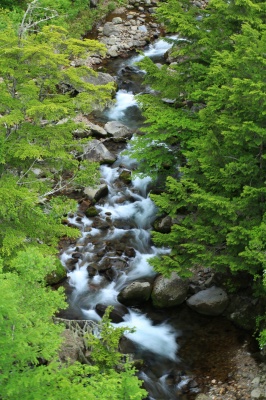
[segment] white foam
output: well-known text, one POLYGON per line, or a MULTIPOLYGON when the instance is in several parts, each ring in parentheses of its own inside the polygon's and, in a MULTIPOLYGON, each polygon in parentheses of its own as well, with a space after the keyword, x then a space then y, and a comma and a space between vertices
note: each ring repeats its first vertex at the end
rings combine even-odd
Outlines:
POLYGON ((124 117, 126 109, 133 106, 137 106, 137 102, 133 93, 131 92, 127 92, 126 90, 120 89, 116 94, 116 102, 114 106, 108 110, 107 114, 108 118, 112 119, 113 120, 118 120, 124 117))
POLYGON ((125 322, 119 323, 114 326, 122 326, 131 328, 135 328, 135 332, 131 333, 127 333, 124 335, 131 340, 136 343, 142 348, 148 350, 161 356, 172 360, 177 362, 177 355, 176 355, 178 348, 176 341, 177 334, 171 326, 165 323, 158 325, 152 325, 152 321, 144 315, 138 313, 130 310, 130 313, 125 315, 125 322))

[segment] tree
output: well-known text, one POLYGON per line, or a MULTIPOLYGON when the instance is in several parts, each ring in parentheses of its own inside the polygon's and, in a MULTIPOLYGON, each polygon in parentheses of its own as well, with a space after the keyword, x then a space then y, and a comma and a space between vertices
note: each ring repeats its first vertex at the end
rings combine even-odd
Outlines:
POLYGON ((234 33, 241 33, 242 23, 247 23, 252 27, 259 30, 265 18, 266 2, 248 0, 238 1, 213 0, 209 2, 205 9, 201 9, 186 0, 177 1, 171 0, 160 3, 156 16, 160 22, 164 23, 166 31, 179 34, 177 39, 166 39, 174 44, 170 53, 174 62, 169 65, 157 66, 147 57, 139 64, 146 72, 144 81, 156 91, 156 95, 149 95, 139 96, 139 101, 146 119, 145 136, 137 138, 133 143, 132 150, 133 156, 140 161, 140 172, 150 171, 155 177, 157 173, 164 176, 171 175, 178 176, 177 165, 184 165, 185 161, 184 153, 189 147, 192 138, 199 136, 201 129, 201 124, 197 117, 197 113, 206 103, 204 92, 208 84, 206 80, 211 62, 216 53, 225 50, 232 51, 234 43, 231 37, 234 33))
POLYGON ((73 207, 73 203, 59 198, 44 205, 51 194, 59 192, 70 185, 78 188, 85 184, 97 182, 99 175, 98 164, 87 161, 78 161, 76 155, 83 152, 84 140, 74 139, 73 133, 80 126, 73 120, 77 112, 88 114, 96 107, 103 107, 110 98, 113 88, 112 84, 96 86, 85 81, 84 77, 97 74, 88 67, 73 68, 70 64, 74 57, 84 58, 97 51, 104 55, 104 46, 94 41, 72 39, 64 28, 49 25, 34 35, 19 37, 10 24, 2 30, 0 40, 0 93, 1 97, 0 114, 0 174, 1 198, 0 217, 2 228, 0 235, 0 251, 5 257, 5 262, 19 246, 25 247, 30 243, 34 243, 45 251, 54 252, 59 237, 66 235, 76 236, 78 233, 60 224, 61 218, 73 207), (66 82, 66 88, 61 89, 66 82))
MULTIPOLYGON (((2 298, 0 309, 0 354, 1 358, 0 391, 1 399, 12 400, 19 398, 30 400, 45 399, 49 398, 58 399, 66 398, 72 400, 77 398, 94 400, 99 399, 122 400, 126 398, 134 400, 140 400, 146 395, 146 391, 140 388, 141 383, 135 375, 135 370, 129 362, 120 363, 121 355, 110 365, 102 360, 98 362, 99 357, 93 357, 96 365, 83 365, 77 362, 71 365, 61 363, 58 359, 58 351, 62 342, 61 333, 65 327, 53 323, 52 318, 59 309, 65 308, 66 304, 62 295, 62 290, 53 291, 46 286, 46 275, 54 269, 55 260, 51 257, 44 257, 37 248, 32 247, 20 252, 11 264, 12 272, 6 273, 0 272, 0 287, 2 298), (115 368, 120 364, 119 373, 115 368)), ((121 328, 118 333, 111 325, 107 315, 102 324, 103 337, 108 330, 108 337, 106 341, 111 354, 118 354, 116 346, 122 333, 121 328)))

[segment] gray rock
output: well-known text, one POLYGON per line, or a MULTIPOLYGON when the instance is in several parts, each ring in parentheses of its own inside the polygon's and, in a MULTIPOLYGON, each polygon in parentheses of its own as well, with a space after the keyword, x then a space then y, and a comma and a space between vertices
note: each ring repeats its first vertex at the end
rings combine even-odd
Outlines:
POLYGON ((62 345, 61 344, 61 349, 59 353, 59 357, 61 361, 66 362, 70 362, 71 364, 79 360, 81 360, 81 356, 83 353, 85 349, 84 343, 82 339, 83 338, 78 337, 75 334, 72 330, 68 329, 66 329, 62 334, 64 341, 62 345))
POLYGON ((253 387, 257 388, 259 385, 261 380, 260 377, 256 377, 252 380, 251 385, 252 383, 253 387))
POLYGON ((210 400, 212 399, 208 396, 204 394, 198 394, 195 400, 210 400))
POLYGON ((251 394, 251 398, 254 399, 261 399, 265 398, 260 389, 256 388, 257 389, 252 390, 251 394))
POLYGON ((83 76, 82 78, 84 82, 90 83, 97 86, 101 85, 105 85, 111 82, 117 83, 116 82, 116 78, 107 73, 99 72, 97 73, 89 73, 83 76))
POLYGON ((188 284, 189 286, 188 280, 181 279, 174 271, 168 279, 162 276, 157 277, 155 281, 151 297, 153 302, 154 306, 161 308, 169 307, 178 305, 184 302, 187 296, 188 290, 188 284))
POLYGON ((116 142, 125 141, 130 138, 131 138, 133 133, 132 130, 123 124, 117 121, 110 121, 105 124, 104 128, 111 137, 112 135, 113 140, 116 142))
POLYGON ((122 30, 122 26, 119 24, 114 24, 111 22, 106 22, 103 27, 103 31, 102 32, 104 36, 112 36, 110 35, 118 36, 120 35, 122 30))
POLYGON ((187 301, 187 305, 192 309, 196 311, 201 314, 213 316, 220 315, 224 311, 227 306, 229 301, 228 297, 226 293, 223 289, 213 286, 213 287, 203 290, 190 297, 187 301))
POLYGON ((95 187, 86 187, 83 192, 84 192, 84 194, 88 196, 89 199, 97 201, 101 198, 106 196, 108 193, 108 186, 105 184, 101 184, 95 187))
POLYGON ((127 286, 119 293, 118 297, 118 301, 128 306, 132 306, 140 304, 146 301, 150 298, 151 290, 152 290, 151 285, 149 282, 137 282, 137 281, 132 283, 127 286))
POLYGON ((90 141, 89 140, 88 144, 84 145, 83 149, 83 153, 82 157, 83 159, 87 159, 91 161, 102 163, 107 163, 112 164, 116 159, 116 157, 98 140, 94 139, 90 141))
POLYGON ((107 54, 112 57, 117 57, 119 54, 118 50, 118 46, 114 45, 113 45, 107 50, 107 54))
POLYGON ((112 23, 115 24, 122 24, 123 21, 121 17, 115 17, 112 19, 112 23))
POLYGON ((88 128, 91 130, 92 134, 96 136, 105 137, 107 136, 107 131, 106 133, 105 129, 98 125, 91 123, 93 122, 88 121, 87 124, 88 128))

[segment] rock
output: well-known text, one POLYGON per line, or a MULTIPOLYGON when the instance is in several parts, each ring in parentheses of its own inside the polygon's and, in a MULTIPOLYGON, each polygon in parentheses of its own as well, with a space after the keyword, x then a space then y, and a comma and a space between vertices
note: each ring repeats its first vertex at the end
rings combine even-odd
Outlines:
POLYGON ((150 297, 151 291, 152 290, 151 285, 149 282, 141 282, 135 281, 124 288, 118 295, 118 301, 128 306, 132 306, 142 304, 142 303, 147 301, 150 297))
POLYGON ((95 139, 91 140, 85 145, 83 147, 84 150, 82 158, 87 159, 94 162, 105 163, 112 164, 116 159, 116 158, 99 140, 95 139))
MULTIPOLYGON (((125 306, 121 305, 115 305, 113 309, 110 313, 109 316, 111 320, 113 323, 117 323, 124 322, 124 318, 123 318, 127 313, 128 315, 128 310, 125 306)), ((96 307, 96 312, 102 317, 104 314, 108 306, 103 304, 97 304, 96 307)))
POLYGON ((133 133, 132 130, 123 124, 117 121, 110 121, 105 124, 104 128, 111 137, 112 135, 112 139, 116 142, 122 141, 126 141, 127 139, 131 138, 133 133))
POLYGON ((115 17, 112 19, 112 23, 115 24, 122 24, 123 21, 121 17, 115 17))
POLYGON ((163 233, 170 233, 171 231, 172 223, 172 219, 170 216, 166 216, 161 218, 156 219, 153 226, 155 231, 157 231, 163 233))
POLYGON ((257 388, 259 386, 261 379, 260 377, 256 377, 252 380, 251 385, 252 383, 253 387, 257 388))
POLYGON ((226 293, 223 289, 213 286, 213 287, 203 290, 190 297, 187 301, 187 305, 192 309, 196 311, 201 314, 212 316, 216 316, 221 314, 227 306, 229 301, 228 297, 226 293))
POLYGON ((208 396, 204 394, 199 394, 197 395, 195 400, 210 400, 212 399, 208 396))
POLYGON ((101 198, 106 196, 108 193, 108 186, 105 184, 101 184, 95 187, 86 187, 83 192, 84 192, 84 194, 88 196, 88 198, 92 200, 97 201, 101 198))
POLYGON ((153 305, 160 308, 164 308, 178 305, 184 302, 187 296, 189 284, 188 280, 181 279, 174 271, 168 279, 162 276, 157 277, 155 281, 151 297, 152 299, 153 305))
POLYGON ((136 256, 136 252, 134 248, 130 247, 126 247, 125 250, 125 256, 129 257, 130 258, 134 258, 136 256))
POLYGON ((94 136, 106 137, 107 135, 107 131, 106 133, 105 129, 98 125, 91 123, 93 122, 88 121, 87 124, 87 125, 91 132, 94 136))
POLYGON ((99 212, 97 208, 92 206, 93 207, 89 207, 85 212, 85 214, 87 218, 91 218, 96 216, 100 213, 99 212))
POLYGON ((82 76, 82 80, 85 82, 90 83, 97 86, 101 85, 105 85, 112 82, 115 84, 116 82, 116 78, 107 73, 100 72, 96 73, 94 73, 96 72, 85 75, 82 76))
POLYGON ((68 329, 67 329, 63 331, 62 335, 64 339, 64 341, 59 352, 59 359, 63 362, 69 362, 72 364, 77 361, 81 359, 81 355, 84 351, 85 349, 83 340, 75 334, 72 330, 68 329))
POLYGON ((264 395, 262 395, 262 393, 260 389, 256 388, 257 389, 252 390, 251 394, 251 398, 254 399, 265 399, 264 395))
POLYGON ((130 184, 132 180, 131 175, 131 171, 129 170, 123 170, 119 176, 119 179, 126 183, 126 184, 130 184))
POLYGON ((102 218, 95 217, 93 222, 92 227, 97 229, 104 230, 109 229, 110 227, 110 223, 107 221, 100 219, 102 218))
POLYGON ((63 281, 67 277, 67 273, 66 270, 58 260, 58 262, 55 271, 53 271, 48 275, 46 277, 46 283, 49 285, 54 285, 58 283, 63 281))
POLYGON ((121 35, 122 27, 120 24, 115 24, 111 22, 106 22, 103 27, 103 32, 102 30, 103 35, 108 37, 112 35, 117 36, 121 35))
POLYGON ((253 330, 256 323, 256 316, 260 314, 260 308, 258 304, 258 306, 254 305, 252 301, 253 299, 247 296, 239 295, 231 295, 231 300, 229 305, 226 311, 226 317, 239 327, 246 330, 253 330))

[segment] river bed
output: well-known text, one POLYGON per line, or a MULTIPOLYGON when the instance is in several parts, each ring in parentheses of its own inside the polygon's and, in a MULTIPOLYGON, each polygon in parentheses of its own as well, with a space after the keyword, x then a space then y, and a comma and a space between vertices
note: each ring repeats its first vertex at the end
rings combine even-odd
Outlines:
MULTIPOLYGON (((156 214, 156 207, 149 198, 149 191, 152 183, 149 177, 142 179, 137 177, 129 184, 123 184, 119 178, 122 169, 135 170, 136 162, 122 152, 113 166, 101 165, 101 180, 108 185, 108 195, 97 203, 98 219, 106 225, 104 229, 98 229, 94 218, 89 218, 79 213, 67 217, 70 223, 80 228, 81 238, 61 254, 61 262, 67 269, 67 262, 72 256, 73 252, 78 252, 83 255, 78 259, 74 271, 68 271, 68 281, 65 286, 70 308, 60 316, 71 319, 91 319, 97 321, 101 319, 95 308, 98 304, 120 306, 116 296, 125 286, 134 281, 153 281, 155 274, 147 260, 156 254, 169 252, 169 249, 156 248, 149 237, 156 214), (113 268, 103 268, 111 262, 113 268)), ((239 330, 223 317, 208 317, 197 314, 184 305, 165 310, 154 309, 148 301, 145 305, 128 308, 122 322, 113 325, 135 328, 135 332, 127 334, 121 345, 125 352, 134 353, 134 357, 144 359, 144 365, 141 369, 139 375, 149 393, 148 400, 193 400, 200 391, 204 391, 206 383, 211 379, 221 383, 226 381, 232 376, 234 369, 234 355, 240 346, 244 345, 253 352, 255 348, 253 341, 247 333, 239 330)), ((144 122, 135 98, 136 93, 143 90, 141 79, 144 72, 137 69, 135 64, 143 55, 133 54, 131 58, 114 60, 110 68, 107 64, 108 71, 118 76, 119 88, 114 106, 100 114, 96 113, 93 118, 102 124, 110 120, 119 121, 133 129, 139 129, 144 122)), ((164 54, 171 45, 161 40, 147 47, 144 54, 162 62, 164 54)))

